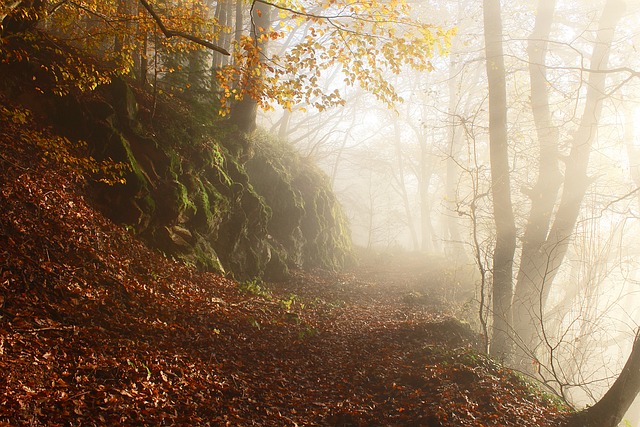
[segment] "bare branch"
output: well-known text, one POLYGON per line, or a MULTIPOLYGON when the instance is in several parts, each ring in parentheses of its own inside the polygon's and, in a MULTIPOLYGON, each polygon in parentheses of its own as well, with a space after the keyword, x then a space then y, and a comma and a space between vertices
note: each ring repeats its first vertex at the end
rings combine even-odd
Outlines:
POLYGON ((21 2, 20 0, 17 0, 13 2, 14 3, 3 5, 3 10, 7 11, 0 15, 0 23, 3 21, 6 16, 10 14, 19 6, 20 6, 21 2))
POLYGON ((183 38, 203 46, 227 56, 231 55, 227 50, 208 41, 185 32, 172 30, 168 29, 160 17, 146 0, 139 0, 142 5, 150 14, 166 38, 178 37, 183 38))

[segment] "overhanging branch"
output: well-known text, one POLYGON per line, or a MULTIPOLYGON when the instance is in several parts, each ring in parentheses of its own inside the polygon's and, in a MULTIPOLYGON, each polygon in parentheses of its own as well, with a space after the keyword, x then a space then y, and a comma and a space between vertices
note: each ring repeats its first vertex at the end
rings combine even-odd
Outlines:
POLYGON ((139 0, 142 5, 150 14, 166 38, 178 37, 183 38, 210 49, 225 55, 229 56, 230 54, 227 50, 208 41, 185 32, 172 30, 168 29, 160 17, 146 0, 139 0))

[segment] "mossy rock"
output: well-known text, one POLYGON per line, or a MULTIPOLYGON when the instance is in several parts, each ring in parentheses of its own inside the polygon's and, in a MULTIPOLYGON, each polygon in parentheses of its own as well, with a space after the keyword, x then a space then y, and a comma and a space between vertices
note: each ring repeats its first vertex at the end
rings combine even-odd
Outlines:
POLYGON ((43 110, 64 135, 87 141, 93 157, 98 160, 109 159, 129 165, 130 170, 125 176, 126 184, 112 187, 96 183, 90 187, 106 214, 117 222, 133 227, 150 245, 200 268, 227 272, 241 280, 265 276, 284 278, 291 268, 316 266, 332 269, 341 268, 350 255, 350 241, 344 217, 326 179, 319 169, 300 158, 289 145, 273 141, 263 133, 255 132, 253 140, 234 130, 225 129, 215 122, 213 114, 192 114, 195 110, 175 99, 154 101, 139 90, 134 90, 123 77, 90 93, 61 98, 49 97, 47 103, 56 107, 43 110))
POLYGON ((347 223, 341 208, 330 187, 327 177, 318 167, 303 159, 285 142, 273 140, 263 135, 258 139, 254 140, 255 154, 247 164, 247 169, 256 190, 264 199, 273 212, 268 225, 269 234, 283 249, 278 251, 278 259, 285 262, 288 267, 320 268, 338 270, 354 259, 347 223))
POLYGON ((216 271, 222 274, 227 274, 223 265, 215 250, 211 244, 211 240, 206 238, 197 238, 193 253, 191 257, 194 264, 203 270, 210 271, 216 271))
POLYGON ((285 281, 290 275, 289 263, 290 255, 283 246, 272 240, 271 238, 269 255, 269 259, 264 270, 264 277, 269 280, 276 281, 285 281))
POLYGON ((114 109, 121 128, 126 131, 130 130, 138 131, 143 127, 138 118, 139 109, 137 100, 132 88, 124 79, 118 78, 114 78, 109 86, 109 87, 114 109))
POLYGON ((140 230, 146 228, 155 212, 156 204, 151 193, 150 183, 132 151, 128 140, 117 130, 106 123, 102 122, 95 125, 91 144, 92 154, 97 160, 110 159, 128 165, 129 170, 124 177, 126 181, 125 185, 111 186, 100 184, 93 185, 95 190, 103 201, 107 214, 117 222, 133 225, 140 230))

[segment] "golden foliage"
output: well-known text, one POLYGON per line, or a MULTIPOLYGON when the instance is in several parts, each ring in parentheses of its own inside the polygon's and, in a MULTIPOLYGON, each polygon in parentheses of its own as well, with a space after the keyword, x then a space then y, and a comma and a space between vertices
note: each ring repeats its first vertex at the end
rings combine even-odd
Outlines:
MULTIPOLYGON (((259 28, 254 21, 252 35, 239 36, 234 43, 232 61, 217 71, 216 76, 223 116, 229 113, 231 104, 247 96, 256 100, 262 108, 269 109, 276 103, 289 110, 298 105, 307 105, 321 110, 345 103, 340 88, 358 85, 391 107, 402 100, 387 77, 391 74, 398 74, 405 67, 426 71, 432 68, 430 60, 435 54, 446 52, 455 31, 420 22, 410 17, 410 8, 405 0, 254 0, 244 8, 271 10, 274 18, 269 28, 259 28), (343 80, 327 89, 323 80, 324 74, 338 70, 343 80), (272 53, 266 48, 268 43, 279 46, 279 51, 272 53)), ((65 94, 71 84, 82 90, 90 90, 107 81, 115 74, 131 73, 137 55, 141 61, 149 61, 147 56, 162 51, 165 56, 203 50, 203 46, 181 37, 166 38, 151 15, 135 0, 77 0, 72 2, 49 2, 42 13, 40 27, 52 36, 74 46, 81 52, 90 53, 105 60, 110 68, 100 71, 72 56, 47 70, 57 81, 54 91, 65 94)), ((231 29, 220 24, 214 16, 215 3, 198 0, 155 0, 152 5, 165 27, 177 34, 189 34, 206 41, 218 41, 223 34, 230 34, 231 29)), ((182 65, 156 59, 154 63, 156 75, 180 70, 182 65)), ((12 52, 13 59, 24 59, 19 52, 12 52)), ((260 22, 266 18, 256 13, 260 22)))
MULTIPOLYGON (((16 19, 38 17, 41 34, 37 36, 29 33, 20 34, 22 41, 30 45, 28 49, 16 49, 13 43, 10 48, 7 41, 0 38, 0 60, 4 63, 20 61, 29 63, 33 58, 26 52, 35 50, 52 60, 52 64, 42 65, 42 70, 55 84, 39 89, 61 95, 68 94, 71 89, 90 91, 99 85, 109 83, 112 77, 131 74, 134 66, 134 59, 137 55, 141 61, 148 61, 146 43, 152 39, 152 49, 156 52, 161 51, 166 55, 189 52, 204 49, 197 44, 179 37, 168 39, 162 34, 151 16, 139 6, 138 0, 79 0, 71 2, 45 2, 41 9, 35 11, 31 8, 10 10, 6 8, 0 10, 16 19), (44 34, 50 43, 40 44, 44 34)), ((214 40, 223 29, 214 18, 207 18, 207 9, 202 1, 184 2, 182 7, 166 5, 163 23, 173 30, 194 35, 205 40, 214 40)), ((174 72, 176 68, 167 67, 163 69, 161 63, 159 72, 174 72)))
POLYGON ((124 174, 130 170, 129 165, 109 159, 99 161, 86 154, 86 141, 72 141, 68 138, 45 131, 38 130, 33 117, 29 110, 21 108, 7 108, 3 106, 0 109, 0 123, 4 126, 19 127, 23 143, 36 145, 40 150, 45 161, 51 161, 66 166, 79 177, 86 178, 90 177, 108 185, 125 184, 124 174))
POLYGON ((326 90, 321 87, 320 79, 323 72, 338 68, 343 75, 343 85, 350 86, 358 85, 391 107, 402 100, 385 76, 389 73, 398 74, 406 66, 421 71, 432 70, 430 59, 435 53, 447 52, 456 29, 449 30, 416 21, 409 16, 409 5, 403 0, 380 1, 330 0, 308 3, 297 0, 276 0, 267 4, 279 11, 277 25, 263 31, 256 39, 248 36, 243 37, 235 48, 234 62, 218 72, 217 76, 222 90, 222 116, 229 112, 231 101, 250 96, 264 108, 269 109, 274 101, 288 110, 299 104, 312 106, 320 110, 345 103, 339 89, 326 90), (283 54, 270 54, 263 48, 267 42, 281 40, 293 33, 296 41, 283 54))

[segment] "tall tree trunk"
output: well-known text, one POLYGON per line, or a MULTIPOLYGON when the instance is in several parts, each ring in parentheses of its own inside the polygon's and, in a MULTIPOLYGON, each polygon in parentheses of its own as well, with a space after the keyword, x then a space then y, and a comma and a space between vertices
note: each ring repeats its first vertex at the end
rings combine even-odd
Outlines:
POLYGON ((572 427, 616 427, 622 420, 627 411, 640 391, 640 330, 636 334, 631 353, 622 371, 612 386, 602 398, 594 405, 574 415, 567 426, 572 427))
POLYGON ((433 157, 428 142, 426 133, 422 130, 416 133, 419 139, 420 149, 420 161, 418 174, 419 183, 418 183, 420 207, 421 229, 421 246, 422 251, 428 252, 429 250, 438 251, 434 229, 431 219, 432 210, 431 197, 429 189, 434 170, 433 157))
POLYGON ((512 321, 511 306, 513 291, 513 261, 516 244, 516 231, 511 196, 510 172, 508 150, 506 81, 502 40, 502 25, 500 0, 483 0, 483 6, 486 61, 489 95, 489 124, 490 156, 493 211, 496 230, 496 239, 493 257, 493 317, 491 353, 494 357, 504 360, 511 354, 510 330, 512 321))
POLYGON ((237 44, 240 42, 243 31, 244 23, 244 10, 243 6, 244 4, 241 0, 236 0, 234 27, 235 25, 234 34, 234 40, 237 44))
POLYGON ((149 67, 147 54, 148 50, 148 37, 146 33, 142 34, 143 40, 138 52, 136 56, 136 60, 138 61, 138 72, 137 76, 138 83, 140 87, 145 88, 148 82, 147 80, 149 71, 149 67))
MULTIPOLYGON (((449 239, 448 246, 452 248, 446 254, 462 264, 467 262, 467 257, 460 231, 459 217, 450 213, 457 211, 457 179, 459 175, 458 159, 463 135, 459 125, 458 106, 460 99, 460 92, 459 87, 460 79, 456 77, 462 69, 454 49, 456 45, 460 43, 456 37, 453 42, 452 51, 449 57, 449 69, 448 92, 449 99, 447 112, 450 122, 447 128, 447 152, 445 186, 446 202, 450 212, 444 216, 446 234, 445 239, 449 239)), ((464 20, 462 3, 458 0, 457 8, 458 21, 464 20)))
POLYGON ((398 176, 397 174, 398 192, 402 198, 407 222, 414 251, 417 251, 419 248, 417 235, 413 218, 411 204, 407 192, 404 173, 404 161, 402 151, 400 129, 397 120, 394 124, 394 144, 397 162, 397 168, 398 176))
MULTIPOLYGON (((640 149, 634 144, 634 140, 636 132, 636 128, 633 115, 631 110, 627 109, 625 111, 625 127, 624 140, 628 158, 631 177, 636 187, 640 188, 640 149)), ((640 205, 640 191, 637 195, 637 200, 640 205)))
MULTIPOLYGON (((202 95, 204 91, 208 89, 209 81, 207 81, 208 76, 207 71, 206 56, 209 54, 200 49, 196 49, 189 52, 187 56, 187 68, 186 66, 188 88, 191 93, 196 95, 202 95)), ((199 29, 195 23, 202 19, 206 19, 207 8, 197 2, 193 2, 191 6, 192 24, 191 30, 193 34, 197 34, 199 29)), ((214 55, 220 55, 220 54, 214 51, 214 55)))
MULTIPOLYGON (((518 317, 515 333, 522 342, 528 345, 539 341, 533 319, 543 320, 544 308, 553 282, 565 257, 576 223, 584 196, 591 180, 587 175, 591 148, 596 135, 605 93, 606 72, 592 72, 589 76, 584 110, 579 126, 572 139, 571 151, 565 164, 565 175, 562 194, 554 221, 545 240, 541 242, 529 241, 525 242, 529 247, 521 262, 522 268, 522 282, 518 281, 515 298, 517 310, 520 314, 531 313, 529 317, 518 317)), ((594 70, 604 70, 607 66, 615 28, 624 10, 625 3, 621 0, 608 0, 604 7, 596 37, 590 68, 594 70)))
POLYGON ((122 0, 118 3, 117 10, 117 14, 122 23, 122 29, 114 36, 114 51, 122 55, 126 55, 125 50, 130 43, 133 36, 131 31, 132 23, 131 17, 135 15, 138 11, 137 1, 127 0, 122 0))
MULTIPOLYGON (((214 16, 219 25, 225 28, 221 33, 218 39, 219 45, 225 49, 230 50, 231 44, 231 34, 228 29, 231 27, 232 19, 232 13, 233 7, 232 0, 219 0, 216 5, 215 9, 214 16)), ((212 76, 215 77, 215 73, 223 66, 225 65, 228 59, 227 56, 214 52, 211 66, 212 76)), ((242 3, 240 0, 238 3, 242 3)))
POLYGON ((555 9, 556 0, 539 0, 537 9, 535 26, 528 43, 529 68, 531 91, 531 107, 535 123, 539 146, 539 167, 537 181, 534 187, 527 192, 531 202, 529 215, 522 242, 523 247, 516 285, 516 297, 513 302, 515 339, 519 341, 517 347, 521 349, 518 359, 525 365, 525 347, 530 344, 531 334, 524 332, 535 327, 532 323, 538 316, 540 308, 535 297, 535 289, 544 281, 545 271, 544 265, 537 265, 545 260, 539 254, 546 240, 551 224, 552 215, 557 199, 562 180, 559 164, 558 144, 559 140, 559 133, 552 120, 548 92, 547 68, 545 62, 555 9))
MULTIPOLYGON (((456 71, 458 68, 457 62, 452 59, 450 61, 449 84, 449 100, 448 113, 450 120, 448 128, 448 140, 445 183, 446 201, 450 211, 454 213, 457 208, 457 178, 459 175, 458 157, 462 140, 462 134, 457 123, 459 119, 456 113, 456 104, 459 98, 455 76, 456 71)), ((450 254, 458 260, 464 261, 467 257, 460 231, 459 222, 457 215, 448 214, 445 218, 445 224, 447 236, 453 253, 450 254)))
POLYGON ((357 117, 356 113, 359 102, 360 101, 356 100, 352 113, 351 121, 347 129, 348 129, 344 134, 340 147, 338 149, 332 168, 330 178, 331 188, 335 188, 335 184, 337 176, 339 166, 345 151, 346 146, 348 141, 351 137, 351 132, 355 125, 357 117))
MULTIPOLYGON (((253 131, 256 127, 257 110, 258 102, 249 96, 245 95, 243 99, 232 106, 230 119, 237 126, 240 131, 245 133, 253 131)), ((261 2, 254 2, 252 7, 251 22, 251 36, 258 45, 261 57, 266 56, 267 45, 266 41, 260 43, 259 39, 263 32, 267 31, 271 24, 270 14, 272 10, 272 6, 261 2)), ((256 78, 250 70, 247 70, 245 77, 247 79, 256 78)), ((247 81, 243 84, 250 84, 247 81)))

